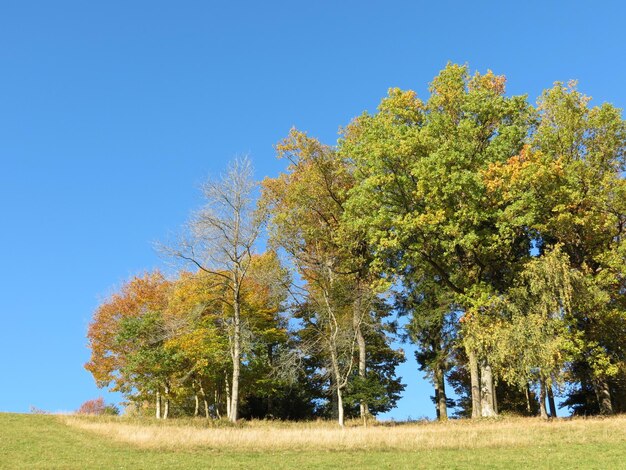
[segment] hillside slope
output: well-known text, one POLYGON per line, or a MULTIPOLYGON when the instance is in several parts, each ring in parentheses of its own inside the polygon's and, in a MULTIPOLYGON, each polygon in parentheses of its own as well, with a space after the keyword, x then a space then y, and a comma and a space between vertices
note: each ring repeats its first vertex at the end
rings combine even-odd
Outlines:
MULTIPOLYGON (((532 432, 538 421, 532 420, 502 421, 500 434, 503 439, 479 441, 473 448, 468 448, 468 443, 459 443, 458 449, 451 445, 435 446, 425 449, 416 443, 416 451, 355 448, 348 450, 315 450, 313 446, 307 450, 256 451, 252 450, 236 451, 230 446, 225 446, 226 450, 210 449, 210 445, 166 445, 158 442, 142 444, 123 442, 115 428, 129 426, 121 420, 74 419, 45 415, 25 415, 0 413, 0 469, 64 469, 247 468, 394 468, 582 468, 613 469, 626 468, 626 417, 589 421, 588 432, 578 430, 574 436, 566 421, 553 423, 551 431, 542 438, 539 445, 510 445, 515 434, 532 432), (91 431, 79 428, 80 423, 103 424, 110 429, 105 433, 100 428, 91 431)), ((417 425, 436 430, 443 442, 455 437, 453 432, 481 433, 481 426, 487 435, 501 424, 492 422, 452 425, 448 428, 437 428, 438 424, 402 425, 393 427, 393 433, 411 432, 417 425)), ((134 437, 158 427, 160 432, 170 432, 174 435, 196 429, 198 434, 202 434, 202 425, 192 426, 172 422, 165 426, 147 422, 134 431, 134 437)), ((266 427, 265 438, 269 443, 272 439, 272 424, 259 424, 266 427)), ((299 425, 282 424, 276 427, 292 426, 297 430, 299 425)), ((231 429, 227 432, 236 433, 238 429, 231 429)), ((326 427, 321 424, 319 433, 326 427)), ((358 434, 358 429, 348 430, 358 434)))

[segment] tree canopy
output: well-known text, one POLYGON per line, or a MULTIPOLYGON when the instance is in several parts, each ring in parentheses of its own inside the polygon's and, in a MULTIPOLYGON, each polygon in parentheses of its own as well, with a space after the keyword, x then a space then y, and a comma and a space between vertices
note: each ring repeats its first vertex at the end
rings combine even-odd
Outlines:
POLYGON ((414 91, 391 88, 374 113, 362 113, 341 129, 338 141, 330 146, 295 128, 276 147, 277 156, 287 161, 284 173, 262 180, 258 199, 249 160, 236 160, 222 179, 210 180, 203 189, 207 204, 194 215, 181 242, 164 250, 183 265, 170 277, 154 271, 131 279, 97 308, 88 335, 92 356, 87 366, 98 384, 123 392, 136 411, 155 413, 157 417, 190 414, 216 418, 263 417, 302 419, 334 416, 343 427, 345 417, 368 419, 395 406, 405 387, 395 368, 406 359, 398 344, 407 341, 416 346, 416 365, 433 384, 437 418, 446 420, 451 407, 458 416, 492 416, 502 412, 556 416, 556 397, 575 414, 626 412, 626 125, 620 110, 607 103, 596 106, 572 83, 557 82, 532 104, 526 95, 508 95, 505 77, 489 71, 472 73, 467 65, 448 64, 430 83, 428 98, 420 99, 414 91), (260 240, 267 240, 265 251, 259 251, 260 240), (454 388, 454 400, 445 390, 454 388))

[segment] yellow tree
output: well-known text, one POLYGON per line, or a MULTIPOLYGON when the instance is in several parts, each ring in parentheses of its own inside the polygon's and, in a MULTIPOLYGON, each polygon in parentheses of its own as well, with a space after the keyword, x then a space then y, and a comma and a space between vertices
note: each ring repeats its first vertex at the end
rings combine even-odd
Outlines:
POLYGON ((194 415, 198 415, 200 396, 203 402, 205 417, 210 418, 212 408, 214 417, 220 417, 222 397, 227 396, 229 391, 224 389, 228 383, 227 375, 230 367, 228 336, 222 302, 223 288, 219 278, 200 271, 195 273, 182 272, 174 283, 165 317, 169 338, 165 346, 177 353, 185 367, 181 381, 183 386, 190 379, 193 388, 195 404, 194 415))

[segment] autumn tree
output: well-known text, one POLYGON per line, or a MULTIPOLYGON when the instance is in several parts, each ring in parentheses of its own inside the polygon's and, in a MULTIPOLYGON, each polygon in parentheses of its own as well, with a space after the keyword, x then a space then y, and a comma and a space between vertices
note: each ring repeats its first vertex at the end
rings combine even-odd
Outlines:
POLYGON ((224 294, 220 279, 203 271, 194 273, 182 272, 173 284, 165 318, 165 327, 168 331, 167 348, 176 352, 183 368, 183 382, 189 382, 193 391, 194 405, 194 415, 198 416, 201 398, 205 417, 221 417, 220 412, 227 410, 227 404, 222 410, 222 403, 229 392, 225 388, 227 383, 226 374, 230 372, 231 360, 229 351, 227 318, 225 318, 222 300, 224 294))
POLYGON ((185 239, 176 247, 171 247, 166 250, 172 255, 219 279, 224 291, 222 299, 223 306, 229 313, 229 342, 232 365, 232 375, 230 394, 230 404, 227 410, 228 416, 234 423, 238 417, 242 352, 242 289, 250 267, 255 244, 259 236, 263 219, 256 210, 254 196, 255 186, 251 162, 246 158, 238 158, 231 163, 227 171, 220 179, 208 180, 203 187, 205 204, 193 217, 189 223, 185 239))
MULTIPOLYGON (((90 361, 84 367, 92 373, 99 387, 111 386, 111 390, 131 394, 135 391, 145 395, 149 392, 155 395, 158 405, 160 402, 160 383, 148 390, 144 388, 143 376, 135 374, 131 357, 136 351, 135 344, 131 341, 120 341, 119 336, 128 322, 139 321, 144 316, 157 314, 166 308, 169 283, 160 272, 156 271, 132 279, 124 284, 119 291, 113 294, 98 307, 90 324, 87 336, 91 353, 90 361)), ((158 414, 161 407, 157 406, 158 414)))
MULTIPOLYGON (((347 195, 354 182, 348 162, 340 157, 333 149, 293 128, 288 137, 276 146, 279 157, 288 159, 290 163, 287 172, 274 179, 266 179, 263 183, 263 203, 270 215, 270 236, 272 243, 286 251, 304 284, 306 307, 299 312, 308 318, 316 334, 311 339, 310 347, 324 351, 336 399, 338 421, 343 427, 344 415, 344 393, 354 369, 358 372, 361 381, 365 381, 367 373, 367 347, 363 329, 377 327, 372 314, 377 288, 377 278, 370 268, 370 249, 361 233, 351 229, 343 220, 347 195)), ((365 418, 369 412, 367 402, 363 400, 360 404, 361 417, 365 418)))
POLYGON ((287 319, 284 315, 290 279, 288 270, 284 267, 274 251, 270 250, 261 254, 253 255, 248 275, 242 287, 242 321, 243 329, 246 333, 242 349, 246 364, 242 377, 247 386, 247 391, 244 395, 247 415, 279 416, 283 413, 279 410, 281 397, 286 397, 284 383, 275 372, 286 349, 289 341, 287 319))
POLYGON ((119 409, 114 405, 108 404, 110 405, 105 404, 104 399, 101 397, 95 398, 97 399, 88 400, 81 404, 79 408, 76 412, 77 414, 96 415, 110 415, 114 416, 119 414, 119 409))
POLYGON ((572 299, 576 288, 580 281, 579 274, 570 268, 568 257, 558 247, 527 262, 516 283, 507 294, 493 303, 493 309, 488 313, 496 317, 486 324, 482 331, 475 334, 492 336, 494 344, 492 358, 498 369, 500 378, 521 390, 533 385, 538 391, 541 417, 547 418, 546 397, 550 402, 550 415, 556 416, 553 388, 564 383, 566 365, 577 356, 577 331, 572 326, 572 299))

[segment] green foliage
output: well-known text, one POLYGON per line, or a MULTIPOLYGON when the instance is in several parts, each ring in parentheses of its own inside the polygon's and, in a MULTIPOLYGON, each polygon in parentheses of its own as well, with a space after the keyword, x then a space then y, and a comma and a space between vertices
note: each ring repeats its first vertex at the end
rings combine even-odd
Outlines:
POLYGON ((176 354, 165 348, 165 335, 163 330, 162 313, 149 311, 140 316, 123 319, 120 323, 120 327, 116 340, 120 347, 126 351, 126 364, 120 371, 129 381, 128 386, 139 392, 151 392, 158 391, 165 383, 170 381, 173 375, 180 372, 180 365, 176 354))
POLYGON ((549 387, 554 383, 562 383, 565 366, 578 356, 576 330, 572 328, 572 300, 574 286, 578 277, 576 272, 571 269, 568 257, 558 247, 543 256, 529 261, 520 275, 520 281, 497 306, 500 317, 491 322, 486 334, 494 339, 491 357, 493 364, 497 366, 501 379, 523 390, 528 384, 537 383, 541 378, 549 387))
POLYGON ((482 281, 500 286, 506 278, 511 257, 528 248, 521 231, 497 222, 500 207, 488 198, 481 172, 494 162, 503 162, 518 153, 530 128, 532 113, 523 96, 509 98, 504 95, 504 79, 491 74, 470 76, 466 67, 448 65, 430 85, 431 97, 427 102, 420 101, 412 91, 391 90, 375 115, 364 114, 347 127, 340 143, 340 153, 354 162, 359 181, 351 192, 347 207, 350 221, 367 233, 372 245, 376 247, 377 261, 383 270, 389 271, 390 259, 396 267, 408 266, 436 277, 456 294, 482 281))

